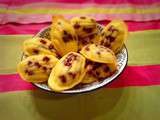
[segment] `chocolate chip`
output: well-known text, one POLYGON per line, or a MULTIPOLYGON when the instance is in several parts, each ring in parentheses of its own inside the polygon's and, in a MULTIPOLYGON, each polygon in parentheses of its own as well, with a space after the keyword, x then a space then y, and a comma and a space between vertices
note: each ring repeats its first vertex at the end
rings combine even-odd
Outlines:
POLYGON ((52 68, 49 68, 49 70, 52 70, 52 68))
POLYGON ((85 49, 87 51, 89 51, 90 50, 88 46, 86 46, 85 49))
POLYGON ((112 46, 110 45, 112 44, 108 44, 104 46, 109 47, 112 46))
POLYGON ((86 17, 82 16, 81 15, 80 19, 86 19, 86 17))
POLYGON ((81 43, 84 45, 88 44, 90 41, 91 40, 87 37, 81 39, 81 43))
POLYGON ((91 18, 91 21, 94 22, 95 22, 95 20, 91 18))
POLYGON ((117 31, 119 31, 113 27, 115 26, 110 26, 108 30, 112 32, 117 31))
POLYGON ((68 39, 71 39, 72 41, 73 37, 71 34, 69 34, 67 35, 68 39))
POLYGON ((33 75, 35 73, 33 71, 29 70, 25 70, 25 73, 29 75, 33 75))
POLYGON ((71 62, 72 60, 71 56, 70 58, 69 56, 66 60, 66 62, 71 62))
POLYGON ((50 51, 52 49, 54 49, 54 47, 51 43, 49 46, 50 51))
POLYGON ((76 60, 78 56, 72 53, 71 52, 68 56, 68 58, 73 58, 71 59, 76 60))
POLYGON ((65 62, 64 65, 66 66, 70 66, 73 65, 69 62, 65 62))
POLYGON ((104 77, 100 77, 97 79, 102 80, 104 79, 104 77))
POLYGON ((69 42, 67 41, 73 40, 73 36, 70 34, 68 34, 62 37, 62 38, 64 42, 69 42))
POLYGON ((97 70, 96 73, 97 78, 100 74, 97 70))
POLYGON ((70 75, 68 76, 70 76, 74 79, 76 76, 76 74, 72 72, 67 73, 70 75))
POLYGON ((47 62, 51 59, 49 57, 45 56, 43 59, 43 61, 47 62))
POLYGON ((100 67, 101 65, 101 63, 94 63, 93 67, 93 71, 94 70, 100 67))
POLYGON ((113 26, 111 25, 108 30, 111 31, 113 30, 113 26))
POLYGON ((88 60, 86 60, 85 67, 85 68, 89 65, 93 64, 93 62, 88 60))
POLYGON ((28 71, 28 75, 33 75, 35 73, 32 71, 28 71))
POLYGON ((61 22, 58 22, 59 25, 61 25, 61 22))
POLYGON ((94 34, 90 35, 89 34, 89 39, 93 39, 94 38, 94 34))
POLYGON ((33 53, 36 54, 40 53, 39 52, 39 50, 35 49, 33 49, 33 53))
POLYGON ((45 72, 47 69, 47 67, 43 66, 42 68, 45 72))
POLYGON ((73 54, 74 53, 70 53, 66 58, 64 61, 64 65, 67 66, 71 67, 73 61, 77 59, 77 55, 73 54))
POLYGON ((68 37, 64 36, 62 38, 64 42, 68 42, 69 41, 68 37))
POLYGON ((75 29, 79 29, 80 27, 79 23, 75 23, 74 26, 75 29))
POLYGON ((42 44, 46 44, 47 42, 45 40, 41 39, 40 41, 42 44))
POLYGON ((23 71, 26 73, 28 73, 28 70, 23 71))
POLYGON ((32 62, 30 61, 28 61, 27 65, 30 66, 32 65, 32 62))
POLYGON ((105 66, 104 69, 105 72, 109 72, 109 70, 110 70, 108 66, 105 66))
POLYGON ((64 35, 67 35, 68 34, 65 30, 63 31, 64 35))
POLYGON ((73 40, 77 40, 77 37, 76 36, 72 37, 75 39, 73 40))
POLYGON ((93 70, 90 70, 86 72, 90 75, 93 75, 93 73, 94 75, 93 70))
POLYGON ((106 34, 104 32, 100 35, 104 36, 106 34))
POLYGON ((112 45, 106 41, 106 42, 102 44, 106 47, 110 47, 112 45))
POLYGON ((62 83, 66 83, 67 81, 65 76, 63 75, 59 76, 59 77, 62 83))
POLYGON ((112 42, 116 39, 115 38, 109 35, 110 36, 106 36, 106 39, 110 41, 111 42, 112 42))
POLYGON ((81 36, 78 36, 78 37, 79 42, 82 38, 81 36))
POLYGON ((87 33, 90 33, 94 30, 91 28, 85 28, 84 26, 83 31, 87 33))
POLYGON ((97 54, 100 55, 102 53, 99 51, 97 51, 97 54))
POLYGON ((69 33, 67 33, 64 29, 63 34, 64 34, 62 38, 64 42, 67 42, 74 39, 74 37, 69 33))
POLYGON ((38 62, 35 62, 34 65, 38 68, 42 67, 41 66, 38 62))
POLYGON ((88 60, 86 60, 86 64, 88 65, 91 64, 89 65, 93 64, 93 62, 88 60))
POLYGON ((103 45, 104 44, 104 40, 102 40, 100 44, 103 45))

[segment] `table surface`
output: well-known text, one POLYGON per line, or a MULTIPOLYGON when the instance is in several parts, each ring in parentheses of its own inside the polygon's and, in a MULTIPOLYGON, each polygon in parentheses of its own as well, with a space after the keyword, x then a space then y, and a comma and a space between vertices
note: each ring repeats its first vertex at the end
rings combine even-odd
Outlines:
POLYGON ((136 0, 116 0, 118 1, 110 0, 93 0, 95 1, 87 0, 79 0, 75 1, 69 0, 41 0, 41 3, 37 0, 0 0, 0 63, 0 115, 2 120, 11 120, 9 119, 17 120, 21 119, 26 120, 99 120, 136 120, 134 119, 143 120, 157 120, 160 116, 160 105, 159 101, 160 97, 160 39, 160 0, 144 0, 140 2, 136 0), (21 58, 22 52, 22 48, 21 48, 23 41, 31 37, 41 29, 51 24, 51 16, 57 14, 64 15, 67 19, 76 16, 83 16, 85 15, 94 17, 98 23, 105 25, 112 19, 123 19, 126 23, 130 32, 126 44, 129 54, 128 65, 122 74, 114 81, 110 84, 100 89, 88 93, 73 95, 66 95, 54 94, 43 91, 36 88, 31 84, 24 81, 20 78, 16 71, 16 67, 21 58))

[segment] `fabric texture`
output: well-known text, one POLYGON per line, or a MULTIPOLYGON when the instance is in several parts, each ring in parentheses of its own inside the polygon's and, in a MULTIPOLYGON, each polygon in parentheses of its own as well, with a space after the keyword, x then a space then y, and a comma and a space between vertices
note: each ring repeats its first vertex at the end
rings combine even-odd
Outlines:
POLYGON ((2 120, 22 120, 81 120, 129 120, 127 119, 134 120, 136 119, 141 120, 157 120, 160 116, 160 105, 158 101, 160 94, 160 47, 160 1, 158 0, 94 0, 47 0, 0 0, 0 64, 0 116, 2 120), (22 48, 21 48, 23 41, 32 37, 42 29, 51 24, 51 17, 59 14, 69 18, 76 16, 83 16, 85 15, 94 17, 98 23, 104 25, 108 24, 110 20, 119 18, 124 20, 128 26, 130 32, 126 44, 129 55, 128 65, 121 75, 111 83, 98 90, 84 94, 72 95, 55 94, 43 91, 37 88, 30 83, 23 81, 17 73, 17 63, 21 61, 22 53, 22 48))

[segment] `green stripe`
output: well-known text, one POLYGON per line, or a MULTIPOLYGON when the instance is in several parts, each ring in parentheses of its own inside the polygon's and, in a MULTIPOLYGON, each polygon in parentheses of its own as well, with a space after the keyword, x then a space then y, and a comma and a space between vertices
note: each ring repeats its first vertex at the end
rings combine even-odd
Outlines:
POLYGON ((106 88, 89 93, 76 95, 55 95, 51 93, 47 93, 43 91, 38 90, 34 91, 13 92, 7 93, 2 93, 0 96, 0 115, 2 120, 11 120, 9 119, 18 120, 22 119, 25 120, 156 120, 159 118, 160 108, 159 100, 160 98, 160 86, 152 87, 140 87, 118 88, 116 89, 106 88))
POLYGON ((20 61, 22 53, 21 46, 22 46, 22 42, 26 39, 30 38, 32 36, 30 35, 0 35, 0 56, 1 54, 0 63, 0 74, 11 73, 15 73, 16 71, 16 67, 18 62, 20 61))
MULTIPOLYGON (((128 65, 153 65, 160 64, 160 56, 159 52, 160 50, 159 46, 160 44, 160 30, 149 30, 151 31, 132 32, 131 31, 127 42, 127 46, 129 54, 129 58, 128 65)), ((4 56, 0 58, 0 72, 1 74, 8 73, 15 73, 16 71, 16 67, 18 62, 20 61, 22 53, 21 48, 22 43, 24 40, 29 38, 33 36, 31 35, 0 35, 0 55, 4 56)))
POLYGON ((160 34, 160 30, 149 30, 147 31, 131 32, 128 39, 127 43, 127 47, 129 52, 129 60, 128 64, 131 65, 151 65, 160 64, 160 34))

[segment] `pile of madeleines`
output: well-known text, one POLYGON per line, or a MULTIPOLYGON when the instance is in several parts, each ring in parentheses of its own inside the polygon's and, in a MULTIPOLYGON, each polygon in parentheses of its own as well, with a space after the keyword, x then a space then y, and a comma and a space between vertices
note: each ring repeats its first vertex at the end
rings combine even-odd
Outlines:
POLYGON ((123 47, 128 34, 128 30, 126 24, 121 20, 113 20, 107 25, 103 29, 100 33, 97 27, 98 23, 94 19, 90 17, 75 17, 69 20, 61 16, 52 16, 52 22, 51 26, 50 35, 51 40, 45 38, 35 37, 31 39, 25 40, 23 44, 23 51, 26 57, 18 64, 18 72, 23 80, 25 80, 29 82, 40 83, 46 82, 50 88, 54 91, 59 92, 66 90, 71 89, 79 84, 87 84, 92 82, 104 80, 105 78, 109 77, 115 73, 118 69, 117 64, 116 53, 120 52, 123 47))

